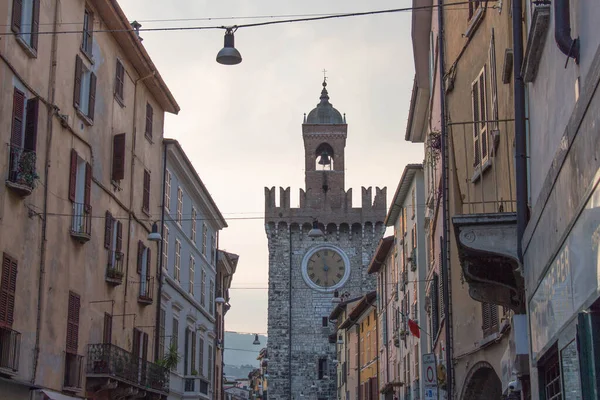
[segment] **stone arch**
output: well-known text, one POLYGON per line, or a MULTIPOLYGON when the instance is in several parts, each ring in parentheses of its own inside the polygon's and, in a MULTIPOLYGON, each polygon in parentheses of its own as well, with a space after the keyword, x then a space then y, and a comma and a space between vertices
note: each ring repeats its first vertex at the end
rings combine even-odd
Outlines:
POLYGON ((353 223, 352 226, 351 230, 353 235, 360 235, 362 232, 362 227, 360 223, 353 223))
POLYGON ((300 225, 297 223, 291 223, 290 226, 290 231, 293 233, 298 233, 300 230, 300 225))
POLYGON ((502 383, 491 364, 485 361, 480 361, 471 368, 465 379, 462 391, 461 399, 466 400, 500 400, 502 397, 502 383))
POLYGON ((369 221, 368 221, 364 223, 364 233, 365 235, 370 234, 372 235, 373 233, 373 223, 369 221))
POLYGON ((309 223, 307 222, 302 225, 302 233, 304 234, 308 234, 308 232, 312 229, 312 225, 309 223))
POLYGON ((278 224, 277 228, 278 234, 287 234, 288 225, 287 222, 281 221, 278 224))
POLYGON ((326 233, 329 235, 336 234, 337 232, 337 225, 334 223, 328 223, 326 229, 326 233))
POLYGON ((324 167, 330 170, 334 170, 334 156, 335 158, 333 147, 329 143, 323 142, 317 147, 315 153, 315 157, 316 169, 319 169, 319 166, 324 167), (328 162, 327 166, 320 164, 320 162, 324 153, 326 153, 328 158, 328 162))
POLYGON ((273 222, 268 222, 266 225, 267 233, 271 235, 271 236, 275 236, 276 230, 276 224, 273 222))
POLYGON ((383 234, 385 231, 385 227, 383 222, 381 221, 377 221, 375 224, 375 233, 379 234, 383 234))

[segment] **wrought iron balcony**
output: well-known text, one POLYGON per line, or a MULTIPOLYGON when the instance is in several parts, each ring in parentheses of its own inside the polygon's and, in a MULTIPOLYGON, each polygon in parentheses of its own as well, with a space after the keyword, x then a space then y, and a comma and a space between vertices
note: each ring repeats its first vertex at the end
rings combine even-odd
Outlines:
POLYGON ((123 265, 124 254, 121 252, 113 251, 109 251, 108 255, 108 259, 105 280, 109 283, 113 285, 118 285, 122 284, 124 274, 123 265))
POLYGON ((196 388, 195 381, 196 383, 196 378, 185 378, 184 383, 184 391, 187 392, 195 392, 195 386, 196 388))
POLYGON ((65 361, 64 374, 63 389, 70 391, 77 391, 81 390, 82 386, 82 374, 83 356, 66 352, 65 355, 65 361))
POLYGON ((0 327, 0 374, 4 370, 10 373, 14 373, 18 372, 20 351, 21 335, 20 333, 9 328, 4 327, 0 327))
POLYGON ((39 177, 36 171, 36 151, 26 150, 23 147, 8 145, 9 153, 8 157, 9 161, 8 176, 5 184, 20 196, 24 197, 30 195, 35 185, 36 181, 39 177))
POLYGON ((90 240, 91 236, 91 214, 90 216, 91 207, 82 203, 73 203, 72 221, 71 228, 71 236, 80 242, 84 243, 90 240))
POLYGON ((152 362, 146 361, 115 345, 111 344, 88 344, 87 368, 86 372, 88 379, 105 377, 115 379, 133 386, 139 389, 163 393, 168 393, 169 389, 169 370, 152 362))
POLYGON ((139 291, 138 302, 144 304, 150 304, 153 302, 154 282, 154 278, 152 277, 144 281, 143 278, 140 283, 140 287, 139 291))

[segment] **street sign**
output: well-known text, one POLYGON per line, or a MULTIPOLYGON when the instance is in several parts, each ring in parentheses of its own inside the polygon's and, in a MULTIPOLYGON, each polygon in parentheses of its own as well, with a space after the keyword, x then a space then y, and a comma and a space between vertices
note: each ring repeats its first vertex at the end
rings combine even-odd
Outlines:
POLYGON ((437 387, 432 387, 428 388, 425 388, 425 400, 438 400, 438 394, 437 387))
POLYGON ((426 389, 436 387, 436 399, 437 397, 437 377, 436 358, 434 353, 423 354, 423 370, 424 384, 426 389))

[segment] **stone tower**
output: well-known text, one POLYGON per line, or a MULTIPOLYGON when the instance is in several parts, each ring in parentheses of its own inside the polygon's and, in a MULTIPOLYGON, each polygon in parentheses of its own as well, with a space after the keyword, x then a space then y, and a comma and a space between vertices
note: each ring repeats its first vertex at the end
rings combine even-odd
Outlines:
POLYGON ((279 204, 276 204, 275 188, 265 188, 265 228, 268 239, 269 259, 268 344, 269 400, 289 400, 303 397, 311 399, 336 399, 336 344, 330 338, 335 332, 335 327, 327 319, 334 306, 331 301, 335 290, 353 297, 359 296, 375 289, 375 281, 366 271, 375 248, 385 229, 383 222, 386 214, 386 188, 377 188, 373 201, 371 187, 362 189, 362 204, 360 208, 352 208, 352 190, 346 190, 344 180, 347 125, 344 117, 331 105, 326 87, 328 83, 324 82, 319 104, 305 118, 302 127, 305 152, 305 189, 300 189, 299 208, 290 208, 290 188, 280 188, 279 204), (313 239, 307 235, 316 219, 324 235, 313 239))

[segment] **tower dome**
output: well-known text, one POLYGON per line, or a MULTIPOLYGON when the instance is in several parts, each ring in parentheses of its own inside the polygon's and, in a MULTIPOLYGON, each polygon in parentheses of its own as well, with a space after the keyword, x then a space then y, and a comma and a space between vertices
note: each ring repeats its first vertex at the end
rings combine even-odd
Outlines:
POLYGON ((345 124, 345 119, 338 110, 335 109, 329 101, 328 93, 326 88, 327 84, 325 80, 322 85, 323 87, 320 98, 320 102, 308 115, 305 120, 305 124, 345 124))

